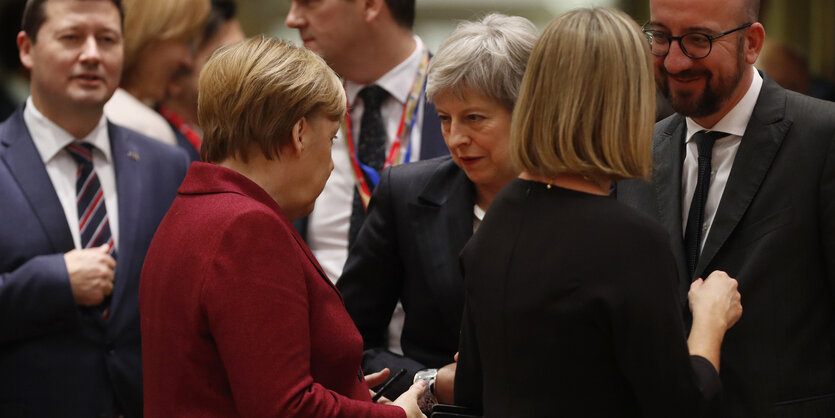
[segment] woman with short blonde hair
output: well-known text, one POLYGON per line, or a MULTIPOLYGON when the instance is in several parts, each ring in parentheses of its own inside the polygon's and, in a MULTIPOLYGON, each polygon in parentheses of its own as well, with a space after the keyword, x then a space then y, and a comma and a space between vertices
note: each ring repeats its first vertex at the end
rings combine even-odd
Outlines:
POLYGON ((649 174, 654 95, 648 47, 637 24, 623 13, 608 8, 574 10, 554 19, 534 46, 513 116, 511 131, 511 155, 523 173, 498 194, 478 231, 460 253, 467 297, 463 320, 454 396, 456 403, 481 410, 485 417, 569 416, 624 417, 696 416, 713 401, 719 389, 719 350, 725 331, 739 319, 742 310, 735 280, 720 271, 691 285, 689 299, 694 322, 687 342, 675 280, 678 276, 666 231, 646 217, 608 196, 610 184, 615 179, 645 177, 649 174))
POLYGON ((270 157, 279 157, 278 149, 289 144, 292 127, 300 118, 318 113, 332 121, 341 121, 346 111, 345 93, 341 82, 323 60, 303 49, 263 37, 249 48, 225 47, 215 53, 215 57, 205 65, 199 80, 198 117, 204 133, 202 152, 204 161, 219 161, 238 155, 247 162, 250 143, 258 144, 259 151, 270 157))
POLYGON ((335 73, 316 54, 283 41, 261 36, 238 43, 217 52, 205 66, 199 82, 199 118, 207 126, 205 154, 213 163, 193 162, 173 204, 157 230, 146 257, 140 285, 145 414, 154 417, 198 416, 319 417, 422 417, 416 401, 425 389, 420 382, 389 405, 372 403, 368 385, 377 386, 388 373, 363 376, 360 366, 364 344, 338 293, 292 225, 292 220, 309 214, 333 167, 330 148, 346 106, 345 92, 335 73))

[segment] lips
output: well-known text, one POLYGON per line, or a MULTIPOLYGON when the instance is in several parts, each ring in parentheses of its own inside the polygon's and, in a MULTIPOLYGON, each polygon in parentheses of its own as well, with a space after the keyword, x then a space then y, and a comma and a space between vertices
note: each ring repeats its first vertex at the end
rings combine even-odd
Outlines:
POLYGON ((695 82, 705 79, 709 78, 709 73, 699 71, 695 71, 689 70, 674 74, 668 72, 662 68, 665 76, 674 83, 680 85, 688 85, 695 82))
POLYGON ((80 74, 74 75, 70 78, 80 81, 85 84, 96 84, 103 83, 105 79, 101 76, 97 74, 87 73, 80 74))
POLYGON ((460 162, 464 165, 471 165, 476 163, 482 160, 483 158, 484 157, 472 156, 459 156, 458 158, 460 162))

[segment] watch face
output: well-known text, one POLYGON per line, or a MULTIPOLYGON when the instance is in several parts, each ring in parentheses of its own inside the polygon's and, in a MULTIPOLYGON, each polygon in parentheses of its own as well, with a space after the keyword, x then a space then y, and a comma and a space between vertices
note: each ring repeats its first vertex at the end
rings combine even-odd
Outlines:
POLYGON ((412 383, 419 381, 417 380, 422 380, 426 381, 428 387, 429 383, 434 383, 437 373, 437 369, 423 369, 416 372, 412 383))
POLYGON ((431 414, 432 407, 438 403, 434 395, 434 383, 437 373, 437 369, 424 369, 417 372, 414 377, 413 382, 417 382, 419 380, 423 380, 426 385, 423 395, 418 400, 418 405, 422 412, 428 416, 431 414))

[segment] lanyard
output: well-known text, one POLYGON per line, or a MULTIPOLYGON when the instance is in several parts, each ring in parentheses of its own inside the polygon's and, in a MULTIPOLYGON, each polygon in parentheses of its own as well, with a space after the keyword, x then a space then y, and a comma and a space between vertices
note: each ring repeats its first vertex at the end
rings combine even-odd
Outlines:
POLYGON ((171 110, 161 105, 158 110, 160 114, 180 132, 185 136, 190 144, 199 152, 201 147, 202 139, 201 135, 199 134, 193 129, 177 114, 171 110))
MULTIPOLYGON (((420 65, 409 95, 403 108, 395 139, 385 161, 383 169, 409 161, 411 157, 411 136, 416 123, 420 100, 426 84, 426 72, 429 60, 428 50, 424 49, 420 65)), ((373 168, 362 163, 357 156, 353 135, 349 104, 342 130, 345 134, 348 151, 354 173, 356 185, 364 207, 367 208, 371 195, 372 188, 376 186, 379 181, 379 173, 373 168)))

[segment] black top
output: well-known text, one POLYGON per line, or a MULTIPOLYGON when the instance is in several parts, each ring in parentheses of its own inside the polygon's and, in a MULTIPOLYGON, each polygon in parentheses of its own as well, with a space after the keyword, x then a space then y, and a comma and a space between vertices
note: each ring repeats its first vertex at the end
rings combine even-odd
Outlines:
POLYGON ((666 234, 654 221, 612 199, 517 179, 498 194, 479 229, 461 253, 467 300, 465 308, 455 389, 456 404, 484 408, 485 417, 575 416, 580 417, 683 417, 693 415, 719 392, 718 374, 704 357, 689 357, 675 286, 677 273, 666 234))

